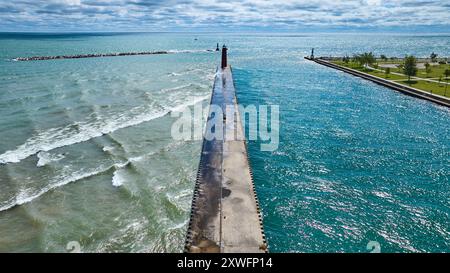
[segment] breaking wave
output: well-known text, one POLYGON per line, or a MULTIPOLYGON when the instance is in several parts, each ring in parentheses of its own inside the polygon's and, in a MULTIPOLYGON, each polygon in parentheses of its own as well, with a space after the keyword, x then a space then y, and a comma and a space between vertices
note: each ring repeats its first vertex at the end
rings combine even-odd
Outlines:
POLYGON ((177 111, 184 108, 195 104, 208 98, 208 96, 195 97, 179 105, 162 110, 158 112, 149 112, 141 107, 137 107, 129 111, 132 114, 137 113, 131 117, 122 114, 111 117, 109 120, 99 120, 92 122, 79 122, 60 128, 54 128, 41 132, 25 141, 25 143, 12 150, 7 151, 0 155, 0 164, 17 163, 24 159, 41 152, 47 152, 57 148, 63 147, 90 140, 97 137, 111 133, 117 130, 133 126, 159 118, 163 117, 173 111, 177 111))
POLYGON ((118 172, 123 168, 130 164, 130 160, 122 163, 116 163, 110 166, 104 167, 100 167, 96 169, 87 171, 86 170, 78 171, 73 173, 69 176, 61 175, 52 180, 50 184, 43 188, 39 190, 34 192, 30 192, 30 190, 24 190, 20 192, 13 198, 9 200, 4 204, 0 206, 0 211, 8 210, 14 207, 28 203, 48 192, 55 189, 66 185, 72 183, 98 175, 106 173, 112 170, 115 170, 113 176, 113 185, 117 187, 123 185, 123 180, 120 176, 118 172))
POLYGON ((98 168, 94 170, 86 172, 84 170, 82 171, 74 172, 70 177, 60 176, 53 180, 54 182, 39 190, 34 192, 29 192, 29 190, 23 190, 15 197, 9 200, 0 206, 0 211, 4 211, 23 204, 28 203, 48 192, 62 186, 82 180, 91 177, 108 172, 110 170, 116 166, 114 165, 108 167, 98 168))
POLYGON ((64 158, 66 156, 63 154, 59 154, 53 155, 49 153, 45 152, 39 152, 37 155, 38 158, 37 167, 42 167, 52 162, 58 161, 64 158))

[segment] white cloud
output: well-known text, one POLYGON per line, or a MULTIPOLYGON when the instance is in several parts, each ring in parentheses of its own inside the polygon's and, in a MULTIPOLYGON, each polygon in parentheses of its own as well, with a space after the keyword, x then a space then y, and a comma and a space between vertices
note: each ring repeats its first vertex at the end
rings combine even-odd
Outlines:
POLYGON ((379 0, 368 0, 366 1, 368 5, 375 6, 381 5, 381 2, 383 1, 379 0))
POLYGON ((239 27, 256 28, 268 26, 275 28, 297 29, 304 27, 341 27, 345 28, 427 26, 450 26, 450 2, 435 0, 349 0, 345 1, 331 0, 288 0, 280 1, 258 0, 182 0, 178 1, 172 0, 49 0, 22 0, 15 3, 8 0, 0 0, 0 31, 4 29, 25 29, 29 30, 54 29, 104 30, 104 26, 111 26, 111 30, 134 29, 138 30, 185 27, 205 28, 220 25, 232 28, 239 27))
POLYGON ((79 5, 81 4, 81 0, 61 0, 58 2, 62 2, 63 4, 72 5, 79 5))

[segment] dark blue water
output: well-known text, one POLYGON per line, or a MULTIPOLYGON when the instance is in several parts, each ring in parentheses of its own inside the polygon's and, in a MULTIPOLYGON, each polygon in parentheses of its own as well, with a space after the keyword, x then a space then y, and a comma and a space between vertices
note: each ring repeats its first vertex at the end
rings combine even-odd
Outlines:
POLYGON ((249 142, 250 157, 264 217, 264 224, 271 252, 368 252, 366 247, 370 240, 378 242, 382 252, 448 252, 450 248, 449 214, 450 210, 450 114, 448 110, 432 103, 409 97, 372 83, 298 58, 273 56, 268 55, 233 69, 240 103, 249 104, 280 104, 280 144, 278 150, 272 153, 260 152, 260 142, 249 142))

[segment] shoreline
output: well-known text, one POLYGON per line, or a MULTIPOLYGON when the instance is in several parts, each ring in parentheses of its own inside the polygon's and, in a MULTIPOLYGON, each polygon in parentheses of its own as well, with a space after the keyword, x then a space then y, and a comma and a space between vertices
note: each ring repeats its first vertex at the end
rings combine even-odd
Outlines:
POLYGON ((320 57, 316 58, 304 57, 306 59, 322 65, 342 71, 355 76, 360 77, 386 87, 402 93, 407 95, 419 98, 430 101, 443 106, 450 107, 450 99, 443 96, 438 95, 430 93, 411 87, 410 87, 391 81, 375 76, 353 69, 341 66, 333 63, 320 57))

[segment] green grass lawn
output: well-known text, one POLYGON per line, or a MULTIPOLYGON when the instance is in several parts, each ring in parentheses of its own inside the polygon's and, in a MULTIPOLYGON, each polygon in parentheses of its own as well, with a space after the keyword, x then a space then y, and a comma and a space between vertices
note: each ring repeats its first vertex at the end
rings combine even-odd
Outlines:
POLYGON ((389 74, 387 75, 383 72, 374 70, 370 70, 362 68, 358 63, 351 62, 347 63, 340 61, 334 61, 333 63, 346 67, 354 69, 360 71, 379 77, 384 78, 388 80, 402 80, 402 79, 406 80, 407 78, 406 76, 402 76, 393 74, 389 74))
POLYGON ((406 80, 404 81, 398 81, 397 83, 408 86, 428 92, 435 94, 442 95, 442 96, 446 95, 446 97, 450 97, 450 86, 447 87, 447 92, 445 95, 445 84, 439 84, 437 83, 420 80, 411 80, 411 83, 406 80))
MULTIPOLYGON (((418 71, 416 77, 427 78, 437 78, 442 77, 443 80, 445 80, 444 72, 446 69, 450 69, 450 65, 448 64, 440 64, 438 65, 432 65, 431 67, 431 71, 427 76, 425 69, 418 69, 418 71)), ((360 66, 358 63, 352 62, 346 63, 342 61, 334 61, 336 64, 362 71, 361 70, 360 66)), ((387 60, 389 61, 382 61, 378 60, 378 65, 385 64, 401 64, 404 62, 400 60, 396 61, 387 60)), ((391 73, 392 72, 404 74, 402 69, 394 68, 390 68, 391 73)), ((379 67, 379 69, 383 70, 385 68, 379 67)))
MULTIPOLYGON (((410 82, 407 81, 407 76, 391 74, 386 75, 384 72, 380 71, 372 70, 368 70, 361 67, 358 63, 352 62, 346 63, 342 61, 333 61, 335 64, 354 69, 363 72, 382 78, 389 80, 393 80, 397 83, 408 86, 425 91, 431 93, 440 95, 450 97, 450 84, 447 88, 447 92, 445 92, 445 79, 443 75, 442 77, 443 81, 440 83, 430 82, 422 80, 413 80, 410 82)), ((440 65, 438 66, 433 66, 428 78, 438 78, 446 69, 450 69, 450 65, 440 65)), ((419 69, 418 72, 417 77, 423 78, 427 78, 425 74, 420 73, 425 73, 425 69, 419 69)), ((390 68, 391 72, 403 73, 398 69, 390 68)))
MULTIPOLYGON (((445 69, 450 69, 450 65, 446 64, 441 64, 439 65, 432 65, 431 67, 431 71, 427 76, 425 69, 418 69, 417 76, 416 74, 417 77, 426 78, 439 78, 441 75, 443 79, 445 78, 444 73, 445 69)), ((402 73, 404 72, 400 69, 396 68, 391 68, 391 72, 402 73)), ((384 63, 379 62, 379 65, 384 63)))
POLYGON ((354 69, 356 69, 360 70, 361 68, 359 64, 360 63, 350 62, 346 63, 342 61, 333 61, 334 64, 335 62, 335 64, 347 67, 354 69))
POLYGON ((425 69, 419 69, 417 76, 420 77, 439 78, 441 75, 444 80, 445 77, 444 72, 446 69, 450 69, 450 65, 448 65, 442 64, 444 65, 432 66, 431 67, 431 72, 428 76, 427 74, 426 76, 425 69))
POLYGON ((388 74, 387 76, 384 72, 371 70, 369 71, 363 71, 365 72, 372 75, 389 80, 407 80, 407 77, 402 75, 388 74))

